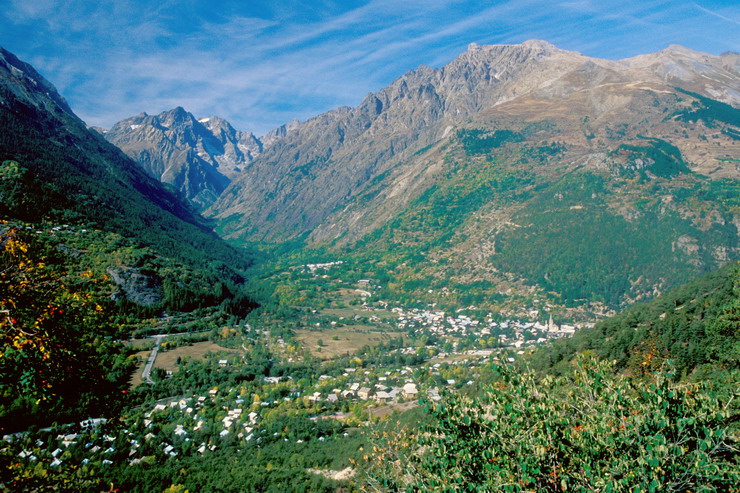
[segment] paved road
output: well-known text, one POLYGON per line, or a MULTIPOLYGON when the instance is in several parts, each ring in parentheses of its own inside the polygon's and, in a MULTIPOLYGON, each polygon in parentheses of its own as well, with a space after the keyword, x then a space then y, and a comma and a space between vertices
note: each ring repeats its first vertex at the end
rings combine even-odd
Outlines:
POLYGON ((146 364, 142 373, 142 379, 147 383, 152 384, 156 383, 151 379, 151 371, 154 363, 156 359, 160 344, 163 338, 164 338, 168 335, 156 335, 152 336, 155 340, 155 344, 150 354, 146 364))
POLYGON ((151 372, 158 353, 159 347, 163 339, 169 336, 173 336, 202 333, 211 331, 210 330, 204 330, 191 332, 169 333, 153 335, 151 338, 155 339, 155 344, 150 354, 142 373, 142 379, 147 383, 152 384, 156 383, 151 378, 151 372))

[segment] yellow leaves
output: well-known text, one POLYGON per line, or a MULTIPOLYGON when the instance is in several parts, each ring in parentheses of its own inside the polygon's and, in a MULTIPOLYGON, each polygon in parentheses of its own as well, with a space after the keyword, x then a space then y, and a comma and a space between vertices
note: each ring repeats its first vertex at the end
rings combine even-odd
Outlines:
MULTIPOLYGON (((177 484, 173 484, 167 488, 162 492, 165 493, 189 493, 189 489, 188 491, 183 485, 177 484)), ((111 485, 111 491, 114 491, 113 489, 113 485, 111 485)), ((117 488, 115 491, 118 491, 117 488)))
POLYGON ((21 336, 22 335, 16 335, 12 340, 12 345, 17 349, 23 349, 26 345, 28 342, 26 338, 21 336))
POLYGON ((220 333, 221 338, 226 339, 235 336, 237 332, 236 329, 227 327, 222 327, 219 333, 220 333))
POLYGON ((16 239, 14 231, 10 231, 9 238, 5 244, 5 251, 15 256, 20 253, 24 254, 28 252, 28 245, 16 239))

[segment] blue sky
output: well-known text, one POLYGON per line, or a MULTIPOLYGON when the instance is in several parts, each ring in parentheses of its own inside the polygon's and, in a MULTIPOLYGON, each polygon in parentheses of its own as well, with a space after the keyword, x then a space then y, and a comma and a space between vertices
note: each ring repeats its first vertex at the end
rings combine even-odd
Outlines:
POLYGON ((260 135, 295 118, 304 120, 340 105, 357 106, 368 92, 377 91, 407 71, 422 64, 440 68, 466 49, 468 44, 518 43, 534 37, 589 56, 616 59, 657 51, 675 43, 713 54, 740 50, 740 3, 736 0, 628 0, 538 0, 494 1, 453 0, 277 1, 245 0, 3 0, 0 5, 0 44, 34 66, 59 89, 79 116, 89 124, 109 127, 118 120, 145 111, 152 114, 180 105, 198 117, 220 115, 239 128, 260 135))

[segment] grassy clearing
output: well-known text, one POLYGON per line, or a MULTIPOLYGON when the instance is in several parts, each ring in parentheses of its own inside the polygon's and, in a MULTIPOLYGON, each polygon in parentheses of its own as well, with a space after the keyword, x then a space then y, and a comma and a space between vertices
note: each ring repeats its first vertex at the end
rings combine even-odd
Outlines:
POLYGON ((354 316, 367 317, 373 313, 363 309, 345 308, 327 308, 319 311, 320 314, 325 316, 342 317, 346 319, 353 318, 354 316))
MULTIPOLYGON (((159 351, 153 367, 156 368, 161 368, 167 371, 177 371, 177 366, 176 361, 179 355, 182 359, 188 358, 199 359, 204 359, 208 353, 225 352, 236 353, 240 351, 236 349, 225 348, 209 341, 195 343, 189 346, 183 346, 167 351, 159 351)), ((135 353, 139 359, 139 363, 130 380, 130 388, 135 388, 143 383, 142 373, 151 352, 151 350, 146 350, 135 353)))
POLYGON ((126 342, 127 346, 128 346, 136 350, 143 351, 149 351, 153 347, 155 342, 153 338, 146 337, 144 338, 139 338, 131 339, 126 342))
POLYGON ((393 321, 397 320, 399 316, 398 313, 394 313, 389 310, 376 309, 371 312, 372 315, 376 316, 380 319, 386 321, 393 321))
POLYGON ((395 320, 398 318, 398 314, 392 312, 388 310, 379 310, 375 309, 369 310, 363 307, 347 307, 345 308, 327 308, 319 310, 319 313, 324 316, 335 317, 343 317, 347 319, 353 318, 354 316, 365 317, 371 317, 375 316, 384 321, 395 320))
POLYGON ((403 403, 393 403, 374 408, 368 409, 369 413, 372 418, 381 419, 389 416, 395 412, 402 413, 411 409, 419 405, 417 400, 411 400, 403 403))
POLYGON ((339 355, 352 354, 360 348, 366 345, 374 346, 393 338, 397 338, 405 334, 401 332, 379 332, 375 327, 359 325, 344 327, 319 331, 302 330, 296 331, 296 338, 316 356, 322 359, 329 359, 339 355), (324 345, 319 348, 318 343, 320 339, 324 345))
POLYGON ((209 341, 205 341, 195 343, 189 346, 183 346, 163 352, 159 352, 154 364, 154 368, 161 368, 168 371, 177 371, 177 366, 176 361, 179 356, 181 359, 192 358, 197 360, 204 359, 208 353, 226 352, 233 353, 239 353, 238 349, 225 348, 209 341))

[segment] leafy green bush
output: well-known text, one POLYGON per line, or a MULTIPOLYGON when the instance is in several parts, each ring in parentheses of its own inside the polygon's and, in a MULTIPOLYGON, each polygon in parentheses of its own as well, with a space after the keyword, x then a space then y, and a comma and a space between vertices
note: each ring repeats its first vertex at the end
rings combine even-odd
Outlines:
POLYGON ((114 412, 122 406, 128 378, 136 363, 126 355, 123 345, 113 340, 114 328, 110 316, 92 295, 103 281, 88 271, 78 273, 69 272, 47 255, 43 244, 25 232, 0 222, 0 337, 0 433, 4 434, 35 424, 47 424, 56 419, 69 420, 79 416, 98 415, 103 412, 114 412))
POLYGON ((669 372, 657 372, 650 381, 614 376, 610 364, 581 359, 571 376, 539 379, 532 374, 500 368, 501 379, 479 397, 449 396, 439 404, 426 406, 426 412, 434 418, 431 424, 382 439, 370 461, 370 472, 365 489, 423 491, 734 491, 740 483, 740 457, 735 429, 730 428, 738 407, 729 408, 733 396, 713 394, 700 384, 679 386, 671 383, 669 372))

